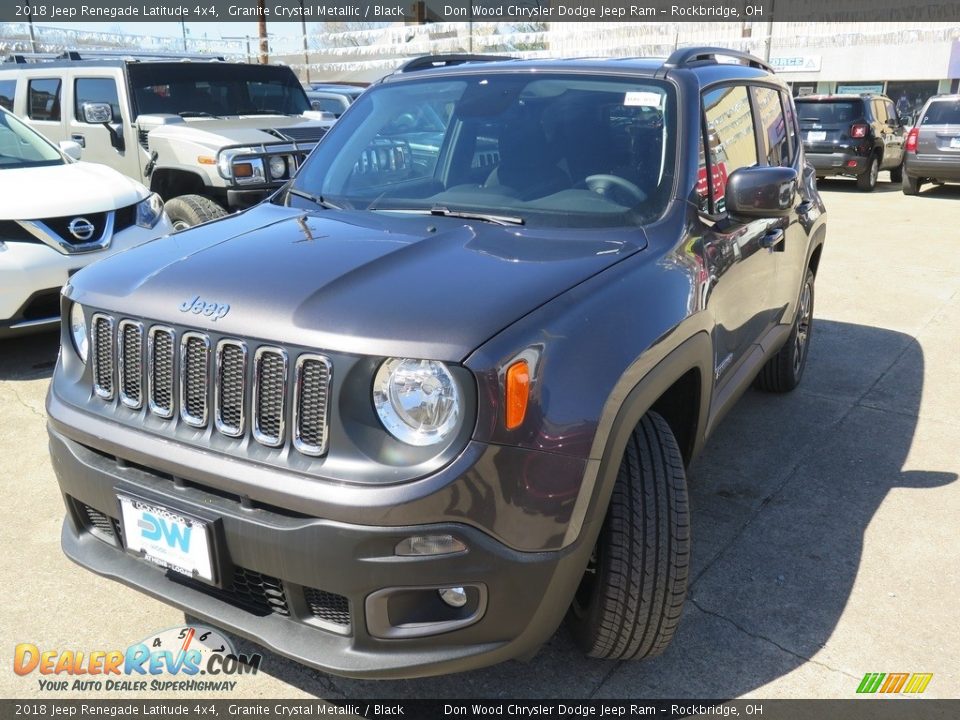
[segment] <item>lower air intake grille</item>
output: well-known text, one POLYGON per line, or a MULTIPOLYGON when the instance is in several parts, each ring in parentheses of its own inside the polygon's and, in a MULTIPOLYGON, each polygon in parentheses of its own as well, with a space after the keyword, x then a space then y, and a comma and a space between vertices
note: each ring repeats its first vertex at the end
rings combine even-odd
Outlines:
POLYGON ((350 626, 350 611, 348 598, 340 595, 313 588, 304 588, 304 594, 305 600, 313 616, 326 622, 347 628, 350 626))
POLYGON ((86 523, 88 531, 93 535, 104 541, 116 546, 121 535, 118 521, 91 507, 78 501, 77 503, 86 523))
POLYGON ((237 566, 234 570, 233 578, 229 587, 219 588, 202 583, 173 571, 166 572, 168 579, 200 591, 259 616, 265 616, 273 614, 288 617, 290 613, 282 583, 278 578, 237 566))

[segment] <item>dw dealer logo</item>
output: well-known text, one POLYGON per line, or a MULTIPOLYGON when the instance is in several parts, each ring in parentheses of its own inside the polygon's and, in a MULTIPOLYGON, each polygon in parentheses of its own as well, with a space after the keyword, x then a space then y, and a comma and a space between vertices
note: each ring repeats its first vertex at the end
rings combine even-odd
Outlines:
POLYGON ((257 674, 263 657, 255 653, 248 655, 237 653, 230 640, 213 628, 192 625, 171 628, 152 635, 124 649, 101 650, 51 649, 42 650, 34 643, 21 643, 15 646, 13 668, 17 675, 27 677, 37 673, 39 690, 47 692, 84 691, 103 691, 123 693, 150 691, 182 692, 187 691, 233 691, 239 683, 233 677, 257 674))

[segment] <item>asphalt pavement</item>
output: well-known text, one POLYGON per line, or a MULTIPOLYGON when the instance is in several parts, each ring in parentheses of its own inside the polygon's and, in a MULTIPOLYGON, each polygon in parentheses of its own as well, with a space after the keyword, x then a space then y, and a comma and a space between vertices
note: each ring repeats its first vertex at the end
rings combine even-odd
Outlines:
MULTIPOLYGON (((849 698, 867 672, 933 673, 925 697, 960 698, 960 481, 960 187, 928 188, 918 197, 906 197, 883 176, 874 194, 859 193, 850 180, 825 181, 820 184, 831 217, 817 284, 811 354, 801 388, 786 397, 749 392, 727 418, 689 473, 693 515, 693 579, 678 636, 663 656, 641 663, 592 661, 581 656, 563 627, 534 659, 451 676, 423 680, 379 682, 338 679, 298 665, 244 641, 240 648, 265 655, 259 674, 239 678, 233 697, 258 698, 500 698, 849 698)), ((59 538, 64 509, 46 450, 44 396, 57 352, 57 336, 49 334, 0 343, 0 462, 5 499, 0 515, 0 697, 80 697, 75 692, 42 692, 36 673, 21 678, 12 671, 14 645, 27 641, 44 649, 119 650, 162 629, 182 624, 183 613, 74 566, 60 551, 59 538)), ((83 697, 116 697, 116 693, 92 692, 83 697)))

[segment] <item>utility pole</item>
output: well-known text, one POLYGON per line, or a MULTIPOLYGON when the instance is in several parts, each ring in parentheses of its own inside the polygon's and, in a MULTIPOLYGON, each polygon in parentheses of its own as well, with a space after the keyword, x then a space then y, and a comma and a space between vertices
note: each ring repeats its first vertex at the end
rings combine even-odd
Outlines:
POLYGON ((187 31, 185 25, 185 21, 181 20, 182 39, 183 43, 183 49, 186 54, 188 50, 187 31))
POLYGON ((32 13, 29 0, 26 0, 25 5, 27 12, 29 33, 31 46, 31 51, 34 53, 38 53, 32 17, 32 13))
POLYGON ((302 40, 304 56, 305 70, 305 79, 308 86, 310 83, 310 73, 307 34, 307 28, 304 13, 304 0, 299 0, 301 15, 302 40))
POLYGON ((259 62, 266 65, 269 61, 269 50, 266 23, 265 0, 258 0, 258 17, 259 51, 259 62))

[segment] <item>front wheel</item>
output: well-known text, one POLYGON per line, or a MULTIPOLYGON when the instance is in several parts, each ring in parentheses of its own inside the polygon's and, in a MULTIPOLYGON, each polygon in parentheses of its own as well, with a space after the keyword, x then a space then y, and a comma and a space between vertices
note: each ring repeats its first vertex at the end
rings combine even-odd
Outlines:
POLYGON ((690 559, 690 521, 686 480, 682 457, 670 427, 660 415, 652 412, 646 414, 631 435, 621 463, 607 514, 593 553, 570 608, 568 620, 577 642, 589 656, 607 659, 638 659, 655 656, 663 652, 671 641, 679 622, 686 593, 690 559))
POLYGON ((815 275, 808 268, 800 295, 797 313, 789 336, 783 347, 763 366, 754 383, 756 388, 767 392, 786 393, 796 388, 801 380, 808 354, 810 338, 813 326, 814 290, 815 275))
POLYGON ((879 162, 876 156, 872 156, 867 171, 856 177, 857 188, 862 191, 869 192, 873 191, 876 186, 879 173, 879 162))
POLYGON ((203 196, 194 194, 189 194, 176 197, 165 203, 165 210, 172 223, 174 230, 178 232, 202 223, 225 216, 227 212, 217 203, 203 196))

